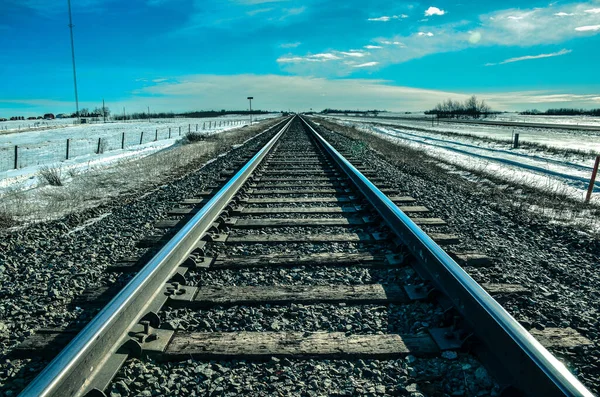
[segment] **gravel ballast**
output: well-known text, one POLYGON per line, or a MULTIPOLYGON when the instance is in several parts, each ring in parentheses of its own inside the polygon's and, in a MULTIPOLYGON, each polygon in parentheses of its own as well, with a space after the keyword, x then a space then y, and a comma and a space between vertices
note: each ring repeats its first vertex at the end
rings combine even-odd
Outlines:
MULTIPOLYGON (((11 359, 8 355, 13 348, 38 329, 51 328, 63 328, 76 323, 86 323, 95 314, 95 310, 85 310, 70 303, 85 290, 106 286, 123 284, 127 280, 114 273, 105 273, 106 267, 124 257, 138 256, 146 251, 136 248, 136 243, 154 230, 153 223, 165 217, 166 212, 180 200, 191 197, 208 186, 218 184, 219 172, 228 168, 243 155, 253 153, 264 145, 271 132, 248 142, 244 146, 219 157, 198 170, 190 172, 166 185, 159 185, 148 191, 132 193, 92 209, 70 215, 60 220, 32 225, 28 227, 3 233, 0 243, 0 351, 2 357, 0 364, 0 395, 15 395, 42 367, 39 360, 11 359)), ((257 133, 275 123, 271 121, 254 127, 257 133)))
POLYGON ((573 328, 592 341, 594 345, 565 350, 550 348, 579 378, 593 393, 600 393, 600 276, 597 260, 600 256, 600 240, 574 227, 557 224, 549 219, 529 212, 517 203, 522 200, 517 189, 514 195, 485 184, 468 181, 438 165, 442 160, 429 157, 423 153, 380 140, 353 129, 320 120, 319 129, 336 148, 351 147, 357 143, 351 139, 364 140, 375 150, 366 149, 359 157, 364 164, 378 170, 389 184, 401 187, 421 205, 427 206, 436 215, 447 221, 452 232, 461 236, 461 245, 457 248, 484 253, 494 258, 494 267, 470 268, 465 269, 476 281, 520 284, 532 292, 531 296, 502 299, 503 306, 527 329, 552 327, 573 328), (339 133, 330 133, 331 128, 339 133))

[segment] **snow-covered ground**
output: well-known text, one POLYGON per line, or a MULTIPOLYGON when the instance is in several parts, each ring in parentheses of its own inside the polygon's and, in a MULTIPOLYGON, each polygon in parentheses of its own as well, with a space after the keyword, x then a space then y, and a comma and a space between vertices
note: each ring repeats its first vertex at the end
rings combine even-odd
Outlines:
MULTIPOLYGON (((352 125, 362 131, 380 136, 395 143, 412 147, 426 152, 434 158, 443 159, 443 163, 484 174, 492 175, 497 178, 568 195, 577 199, 582 199, 586 193, 595 158, 589 156, 572 155, 568 156, 549 151, 542 152, 529 149, 512 149, 509 144, 485 141, 471 136, 458 137, 454 136, 450 137, 437 133, 435 127, 429 132, 377 125, 371 123, 343 121, 343 124, 352 125)), ((600 186, 596 186, 593 200, 600 203, 600 186)), ((563 139, 567 140, 573 145, 577 145, 571 135, 564 135, 563 139)), ((562 146, 556 135, 554 143, 558 149, 562 146)), ((582 150, 585 146, 576 146, 582 150)), ((594 143, 599 150, 599 143, 594 143)), ((468 177, 468 172, 463 176, 468 177)))
MULTIPOLYGON (((518 113, 510 112, 512 113, 503 113, 491 116, 483 120, 505 122, 539 123, 548 124, 563 124, 585 126, 596 126, 600 127, 600 117, 588 116, 552 116, 530 115, 522 115, 518 113)), ((430 120, 431 116, 421 112, 401 113, 399 112, 384 112, 379 114, 379 118, 391 118, 395 117, 402 118, 415 118, 413 119, 426 118, 430 120)))
MULTIPOLYGON (((122 145, 127 148, 151 142, 169 139, 183 135, 190 130, 205 133, 216 133, 227 129, 239 127, 248 123, 249 118, 241 116, 231 116, 218 118, 166 119, 157 119, 150 122, 146 121, 130 122, 119 122, 103 124, 90 124, 74 125, 71 121, 67 123, 65 119, 57 121, 52 129, 37 130, 0 134, 0 172, 15 169, 15 146, 18 146, 17 168, 22 168, 34 165, 41 165, 66 160, 67 139, 70 139, 69 159, 96 153, 98 149, 98 139, 101 138, 100 146, 102 152, 121 149, 122 145)), ((276 116, 277 115, 260 115, 255 121, 276 116)))
POLYGON ((441 121, 439 125, 432 126, 431 121, 418 120, 395 120, 380 118, 372 118, 336 116, 329 117, 350 122, 381 123, 400 127, 417 128, 440 133, 448 132, 455 134, 470 135, 509 142, 512 140, 513 134, 519 133, 519 142, 524 143, 530 143, 563 149, 575 150, 585 152, 595 152, 600 153, 600 132, 592 131, 564 130, 543 128, 466 124, 445 122, 441 121))
MULTIPOLYGON (((0 197, 3 192, 16 188, 21 189, 38 185, 37 174, 42 166, 60 167, 62 173, 77 172, 86 169, 95 169, 109 166, 117 162, 144 157, 169 147, 180 139, 179 131, 181 127, 181 138, 189 130, 207 134, 213 134, 235 128, 239 128, 249 124, 249 117, 240 115, 215 118, 163 119, 141 122, 137 122, 77 125, 70 124, 63 126, 56 124, 57 128, 6 134, 0 134, 0 197), (14 158, 15 146, 18 146, 18 168, 14 168, 14 158), (67 139, 69 139, 69 160, 65 159, 67 139), (97 153, 99 137, 100 139, 101 153, 97 153), (124 149, 121 148, 124 133, 124 149), (168 137, 171 129, 171 138, 168 137)), ((253 123, 262 120, 279 116, 279 114, 253 116, 253 123)))

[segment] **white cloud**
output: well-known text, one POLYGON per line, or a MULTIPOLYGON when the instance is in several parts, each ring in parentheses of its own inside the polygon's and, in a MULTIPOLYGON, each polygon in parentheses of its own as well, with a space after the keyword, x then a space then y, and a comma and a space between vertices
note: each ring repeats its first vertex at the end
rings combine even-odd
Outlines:
POLYGON ((600 31, 600 25, 592 25, 588 26, 584 26, 576 27, 575 30, 584 32, 587 31, 600 31))
POLYGON ((298 56, 294 56, 290 57, 289 56, 277 58, 277 62, 282 63, 297 63, 306 61, 307 62, 324 62, 342 59, 333 53, 318 53, 316 54, 309 55, 302 57, 298 56))
POLYGON ((354 68, 361 68, 375 66, 379 64, 379 62, 369 62, 365 63, 356 65, 353 65, 354 68))
MULTIPOLYGON (((574 3, 543 8, 519 9, 507 9, 480 16, 477 22, 464 21, 442 24, 408 35, 397 35, 389 37, 379 37, 371 39, 381 48, 371 54, 368 61, 377 62, 382 66, 401 63, 432 54, 458 51, 477 46, 515 46, 524 48, 539 45, 559 44, 569 40, 600 33, 600 14, 584 12, 597 7, 598 0, 594 2, 574 3), (403 43, 398 45, 389 45, 394 42, 403 43)), ((289 72, 307 75, 336 76, 344 76, 352 73, 357 69, 343 63, 347 60, 343 59, 340 61, 330 62, 326 65, 307 62, 287 63, 285 69, 289 72)), ((331 51, 337 55, 339 51, 331 51)), ((344 54, 339 57, 345 58, 344 54)))
POLYGON ((364 48, 369 49, 379 49, 383 48, 382 46, 374 45, 365 45, 364 48))
POLYGON ((281 48, 295 48, 301 45, 303 43, 299 42, 295 42, 291 43, 284 43, 279 46, 281 48))
MULTIPOLYGON (((375 79, 330 79, 313 77, 270 75, 192 75, 169 80, 172 82, 144 88, 139 92, 140 98, 131 98, 127 104, 110 104, 116 108, 122 107, 135 108, 132 103, 139 103, 140 107, 146 104, 158 110, 191 110, 207 108, 234 109, 245 105, 239 92, 252 92, 258 109, 280 109, 305 110, 309 107, 320 109, 328 107, 351 108, 375 108, 391 110, 422 110, 432 108, 436 103, 449 98, 464 100, 469 96, 461 93, 424 89, 395 85, 390 81, 375 79), (279 90, 281 86, 286 87, 285 91, 279 90)), ((521 91, 523 92, 477 93, 478 97, 485 100, 495 109, 503 110, 531 108, 532 104, 540 105, 546 103, 554 105, 564 104, 565 107, 583 107, 597 105, 598 94, 583 94, 561 91, 521 91)))
POLYGON ((400 14, 402 15, 383 16, 374 18, 370 18, 366 19, 369 21, 382 22, 387 22, 393 19, 401 19, 408 18, 408 15, 404 14, 400 14))
MULTIPOLYGON (((239 92, 251 92, 255 99, 253 103, 259 109, 304 111, 310 108, 323 109, 328 107, 362 109, 386 109, 392 111, 414 111, 430 109, 437 103, 450 98, 461 100, 467 99, 468 95, 458 92, 442 91, 394 85, 391 81, 376 79, 331 79, 312 77, 273 75, 248 75, 207 75, 169 76, 169 82, 148 86, 133 93, 130 97, 120 101, 108 101, 106 105, 117 110, 126 107, 128 111, 144 111, 148 105, 156 111, 189 111, 201 109, 243 109, 247 104, 246 96, 239 92)), ((500 110, 514 110, 527 109, 535 106, 540 108, 544 105, 564 107, 598 107, 599 94, 584 94, 565 91, 522 91, 518 92, 481 92, 476 95, 488 103, 492 108, 500 110)), ((0 99, 0 113, 14 113, 14 104, 27 105, 27 113, 33 114, 73 112, 73 101, 51 101, 39 99, 23 100, 0 99)), ((98 103, 82 102, 81 107, 94 108, 98 103)))
MULTIPOLYGON (((497 64, 504 64, 529 60, 545 58, 560 56, 568 54, 572 52, 572 50, 563 49, 559 51, 552 53, 535 55, 531 55, 518 57, 507 59, 503 61, 497 64)), ((496 63, 489 63, 485 66, 492 66, 496 65, 496 63)))
POLYGON ((370 54, 366 52, 353 51, 347 52, 342 52, 344 51, 340 52, 342 54, 349 57, 364 57, 370 54))
POLYGON ((374 18, 369 18, 368 21, 388 22, 391 18, 388 16, 384 16, 380 17, 374 18))
POLYGON ((401 46, 405 47, 405 44, 399 41, 393 41, 385 40, 381 40, 380 43, 386 45, 392 45, 401 46))
POLYGON ((586 13, 596 14, 600 13, 600 8, 595 8, 593 9, 585 10, 586 13))
POLYGON ((425 11, 424 15, 427 16, 431 16, 436 15, 440 16, 445 15, 446 11, 440 9, 436 7, 431 6, 425 11))

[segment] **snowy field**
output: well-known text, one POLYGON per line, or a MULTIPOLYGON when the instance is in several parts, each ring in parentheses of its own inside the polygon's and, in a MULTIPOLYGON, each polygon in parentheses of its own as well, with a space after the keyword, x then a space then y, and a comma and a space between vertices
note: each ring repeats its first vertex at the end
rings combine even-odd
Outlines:
MULTIPOLYGON (((530 115, 523 115, 511 112, 512 113, 501 113, 481 120, 504 122, 536 123, 551 124, 563 124, 581 126, 595 126, 600 127, 600 117, 588 116, 552 116, 530 115)), ((399 112, 385 112, 383 113, 379 113, 379 118, 383 119, 390 118, 413 118, 417 119, 422 118, 431 119, 431 115, 427 115, 422 112, 416 112, 408 114, 399 112)))
MULTIPOLYGON (((328 116, 336 119, 351 122, 380 123, 401 127, 416 128, 422 129, 428 132, 441 133, 447 132, 455 134, 472 135, 477 137, 488 138, 508 142, 512 141, 513 134, 518 133, 520 143, 530 143, 563 149, 568 149, 586 152, 593 152, 600 153, 600 131, 592 131, 564 130, 544 128, 465 124, 441 121, 439 125, 432 126, 431 121, 417 120, 393 120, 381 118, 371 118, 336 116, 328 116)), ((574 124, 574 118, 570 124, 574 124)), ((531 120, 526 122, 535 122, 531 120)))
MULTIPOLYGON (((426 131, 417 131, 400 127, 376 125, 371 123, 343 121, 342 124, 351 125, 365 132, 378 135, 392 142, 408 146, 425 152, 435 158, 443 159, 444 163, 457 166, 481 174, 487 174, 509 182, 514 182, 558 193, 562 193, 579 200, 585 197, 595 157, 529 149, 512 149, 509 143, 484 141, 476 136, 491 136, 482 132, 477 125, 476 131, 463 129, 463 134, 476 135, 460 137, 444 135, 438 132, 437 126, 426 131)), ((582 132, 582 137, 578 140, 574 134, 565 134, 561 131, 543 130, 554 138, 550 141, 555 148, 569 147, 581 150, 596 150, 600 153, 600 139, 597 135, 594 143, 587 132, 582 132)), ((600 186, 596 186, 593 200, 600 203, 600 186)))
MULTIPOLYGON (((0 194, 4 190, 13 188, 18 185, 20 189, 35 186, 37 182, 36 174, 41 166, 60 166, 64 172, 79 171, 83 168, 93 168, 104 167, 117 162, 143 157, 164 149, 174 144, 190 130, 206 134, 214 134, 227 130, 242 127, 249 124, 249 116, 231 115, 226 117, 210 118, 175 118, 133 122, 80 125, 73 125, 73 121, 59 120, 52 129, 0 134, 0 194), (15 146, 18 146, 17 167, 15 170, 15 146), (66 159, 67 139, 69 139, 69 160, 66 159), (98 143, 100 137, 100 153, 98 153, 98 143), (66 123, 62 127, 58 122, 66 123)), ((281 114, 253 115, 253 122, 280 116, 281 114)))

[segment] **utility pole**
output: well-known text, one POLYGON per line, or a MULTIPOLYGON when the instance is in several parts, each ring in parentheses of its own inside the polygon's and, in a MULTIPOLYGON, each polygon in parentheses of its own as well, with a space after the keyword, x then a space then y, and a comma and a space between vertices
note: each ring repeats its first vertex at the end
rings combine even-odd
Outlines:
POLYGON ((150 110, 148 105, 148 114, 149 122, 151 122, 150 119, 150 110))
POLYGON ((125 107, 123 107, 123 121, 126 122, 126 116, 125 107))
POLYGON ((103 122, 106 123, 106 112, 105 101, 103 97, 103 105, 102 109, 103 117, 103 122))
POLYGON ((72 22, 71 4, 71 0, 68 0, 69 24, 70 32, 70 36, 72 55, 73 74, 74 82, 74 87, 76 107, 76 114, 80 124, 80 119, 78 99, 77 78, 76 73, 75 54, 74 49, 73 28, 74 26, 72 22))
POLYGON ((252 110, 251 103, 253 98, 254 100, 254 97, 248 97, 247 99, 249 100, 250 108, 250 126, 252 126, 252 110))

